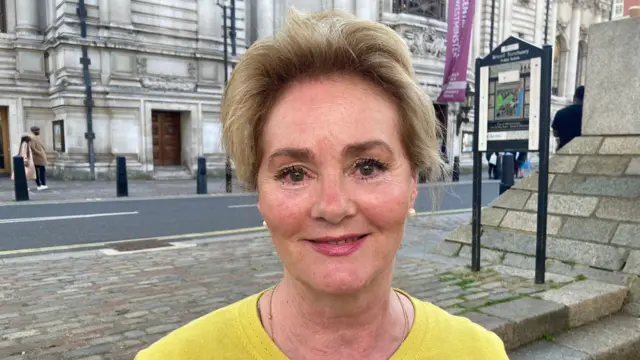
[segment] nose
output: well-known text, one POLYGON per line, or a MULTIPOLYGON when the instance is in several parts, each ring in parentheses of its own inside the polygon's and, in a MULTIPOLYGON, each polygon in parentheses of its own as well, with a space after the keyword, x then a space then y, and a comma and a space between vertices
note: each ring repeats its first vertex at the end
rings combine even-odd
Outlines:
POLYGON ((344 174, 336 174, 334 175, 321 177, 318 191, 312 207, 312 218, 322 220, 332 224, 338 224, 346 218, 354 216, 356 212, 356 205, 351 198, 344 174))

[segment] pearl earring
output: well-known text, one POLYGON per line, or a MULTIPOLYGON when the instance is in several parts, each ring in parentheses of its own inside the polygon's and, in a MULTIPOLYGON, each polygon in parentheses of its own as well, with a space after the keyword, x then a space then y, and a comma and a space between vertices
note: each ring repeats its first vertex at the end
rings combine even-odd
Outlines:
POLYGON ((266 221, 263 221, 262 226, 266 228, 267 228, 267 224, 266 221))
POLYGON ((415 216, 416 214, 416 212, 414 208, 410 208, 408 211, 408 216, 411 217, 415 216))

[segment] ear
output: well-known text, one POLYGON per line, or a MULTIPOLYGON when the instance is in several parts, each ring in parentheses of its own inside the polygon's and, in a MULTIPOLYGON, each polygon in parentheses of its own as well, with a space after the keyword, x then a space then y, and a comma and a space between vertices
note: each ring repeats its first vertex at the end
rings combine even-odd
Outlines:
POLYGON ((410 203, 409 201, 410 208, 414 208, 415 207, 415 203, 418 193, 417 187, 418 185, 418 171, 413 171, 412 173, 411 190, 410 199, 410 203))

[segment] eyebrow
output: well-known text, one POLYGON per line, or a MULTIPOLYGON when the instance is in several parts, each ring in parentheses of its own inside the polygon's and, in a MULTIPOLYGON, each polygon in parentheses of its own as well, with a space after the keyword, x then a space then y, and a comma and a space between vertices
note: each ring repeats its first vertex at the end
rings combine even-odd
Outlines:
POLYGON ((278 157, 289 157, 301 162, 309 162, 313 157, 311 150, 306 148, 283 148, 279 149, 269 156, 270 161, 278 157))
POLYGON ((343 150, 343 154, 351 157, 355 157, 361 155, 361 154, 376 148, 382 148, 389 153, 393 154, 391 147, 385 142, 381 140, 371 140, 358 143, 350 144, 343 150))
MULTIPOLYGON (((361 154, 376 148, 382 148, 389 153, 393 154, 391 147, 385 142, 381 140, 371 140, 367 141, 347 145, 343 151, 343 155, 350 157, 355 157, 361 155, 361 154)), ((289 157, 301 162, 308 162, 312 160, 314 156, 311 150, 307 148, 283 148, 275 151, 269 158, 270 161, 278 157, 289 157)))

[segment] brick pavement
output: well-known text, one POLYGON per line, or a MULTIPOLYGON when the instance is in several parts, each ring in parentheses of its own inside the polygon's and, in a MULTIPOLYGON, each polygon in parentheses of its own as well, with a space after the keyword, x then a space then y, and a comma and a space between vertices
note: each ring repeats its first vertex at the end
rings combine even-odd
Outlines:
MULTIPOLYGON (((202 315, 275 284, 281 275, 281 265, 268 237, 262 235, 246 236, 200 243, 194 247, 111 256, 93 254, 74 258, 55 256, 48 260, 33 258, 4 259, 0 264, 0 358, 7 360, 26 360, 81 359, 86 360, 131 359, 136 352, 178 327, 202 315)), ((515 276, 504 275, 489 269, 472 275, 461 262, 426 253, 441 237, 439 231, 446 231, 469 219, 467 214, 413 218, 408 225, 405 242, 398 255, 394 285, 421 299, 431 301, 457 314, 475 310, 479 306, 507 301, 541 291, 544 287, 534 286, 532 281, 515 276)))

